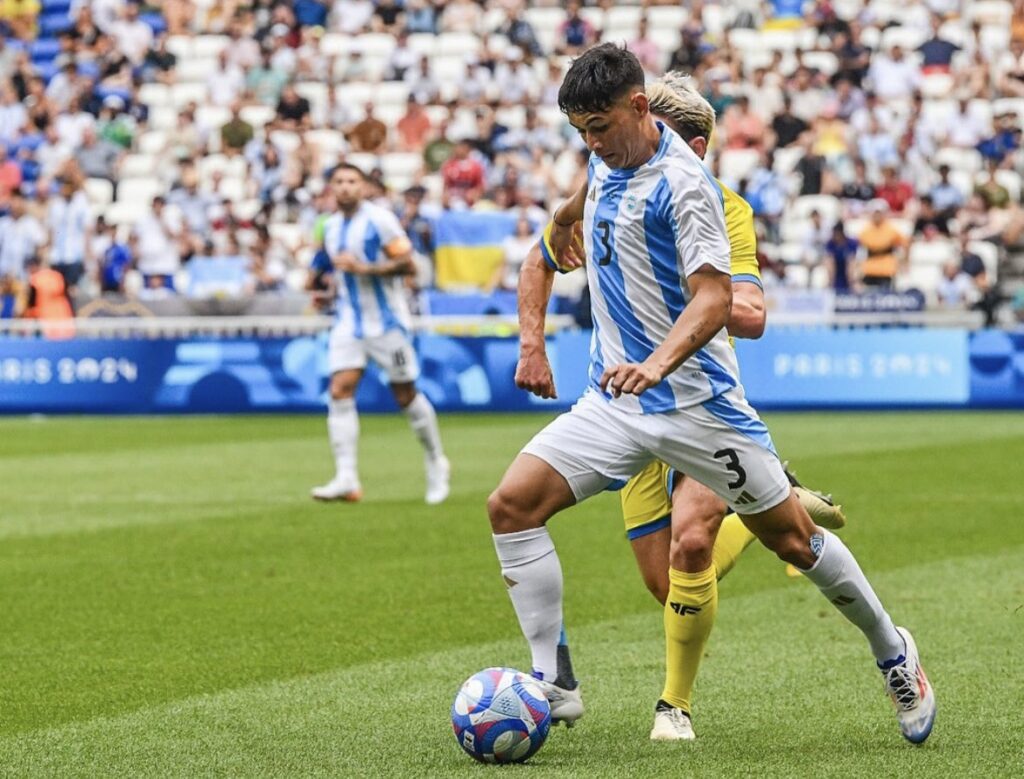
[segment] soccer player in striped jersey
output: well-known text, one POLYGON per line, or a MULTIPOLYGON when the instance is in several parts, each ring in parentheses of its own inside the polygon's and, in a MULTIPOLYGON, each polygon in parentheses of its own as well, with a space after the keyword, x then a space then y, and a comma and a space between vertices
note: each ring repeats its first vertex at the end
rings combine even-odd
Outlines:
POLYGON ((328 432, 335 458, 336 471, 333 480, 310 491, 313 498, 322 501, 358 501, 363 496, 357 469, 358 418, 354 396, 369 359, 373 360, 388 377, 393 395, 424 449, 427 486, 425 499, 428 504, 442 503, 448 496, 450 467, 443 450, 436 414, 428 398, 417 390, 415 382, 419 374, 418 360, 410 339, 410 318, 401 279, 415 272, 410 241, 393 213, 364 199, 366 180, 361 170, 350 164, 339 164, 327 179, 338 208, 324 225, 324 251, 311 270, 310 283, 317 273, 332 273, 337 292, 336 321, 330 332, 329 345, 330 397, 328 415, 328 432))
MULTIPOLYGON (((726 331, 732 304, 730 257, 721 191, 686 142, 651 116, 642 69, 634 56, 610 44, 592 48, 573 63, 560 90, 559 103, 592 152, 585 194, 556 210, 551 242, 560 265, 571 243, 573 225, 581 216, 594 323, 589 389, 570 411, 556 419, 526 444, 487 503, 503 577, 533 657, 534 673, 552 701, 553 718, 569 720, 583 713, 579 689, 561 685, 557 658, 562 622, 560 565, 545 524, 555 513, 602 490, 621 485, 656 458, 709 487, 725 501, 741 509, 744 522, 779 558, 798 567, 849 620, 864 632, 895 704, 903 736, 918 743, 928 737, 934 717, 934 698, 909 632, 895 627, 852 555, 839 538, 813 523, 791 489, 767 429, 745 399, 726 331)), ((516 384, 542 397, 553 397, 555 389, 543 337, 543 318, 551 286, 551 268, 526 263, 520 283, 521 352, 516 384)), ((701 569, 684 546, 672 544, 665 620, 689 618, 716 607, 714 565, 701 569)))

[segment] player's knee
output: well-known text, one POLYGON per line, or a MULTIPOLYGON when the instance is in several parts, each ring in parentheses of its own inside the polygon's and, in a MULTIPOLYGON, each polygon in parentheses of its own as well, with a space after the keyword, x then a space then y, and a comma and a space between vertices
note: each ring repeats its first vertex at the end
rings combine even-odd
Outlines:
POLYGON ((352 382, 348 380, 336 377, 330 381, 330 394, 332 399, 337 400, 344 400, 352 398, 355 393, 356 385, 352 382))
POLYGON ((487 508, 493 534, 499 534, 517 532, 539 526, 532 516, 534 512, 506 488, 500 485, 497 489, 492 492, 487 501, 487 508))
POLYGON ((407 408, 413 401, 418 393, 414 384, 397 384, 392 386, 392 392, 398 406, 402 409, 407 408))
POLYGON ((766 544, 781 560, 802 569, 810 568, 817 558, 812 550, 810 535, 800 532, 795 531, 778 535, 771 539, 766 544))
POLYGON ((694 526, 673 537, 670 548, 670 565, 677 570, 689 570, 706 567, 705 564, 710 564, 713 545, 713 537, 705 526, 694 526))

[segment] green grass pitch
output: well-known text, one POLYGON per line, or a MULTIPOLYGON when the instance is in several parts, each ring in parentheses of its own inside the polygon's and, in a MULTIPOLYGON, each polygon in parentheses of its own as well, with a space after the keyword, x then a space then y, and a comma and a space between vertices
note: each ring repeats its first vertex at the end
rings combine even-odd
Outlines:
POLYGON ((443 507, 425 507, 419 449, 401 417, 364 417, 360 459, 367 499, 360 505, 316 505, 306 495, 331 471, 323 420, 318 417, 0 420, 0 774, 7 776, 523 776, 647 777, 660 776, 1020 776, 1024 762, 1024 415, 1011 413, 768 415, 776 443, 808 485, 837 493, 851 517, 845 536, 895 618, 913 629, 938 695, 939 713, 933 738, 920 749, 903 742, 864 641, 805 581, 786 578, 782 564, 753 547, 721 586, 719 618, 697 686, 694 745, 651 744, 647 736, 662 677, 661 611, 642 587, 623 534, 616 496, 602 496, 555 519, 551 525, 566 575, 566 621, 589 712, 575 730, 554 729, 540 753, 524 767, 480 767, 457 749, 447 712, 460 681, 486 665, 528 666, 528 654, 500 579, 484 511, 485 498, 519 447, 547 420, 542 416, 443 416, 442 427, 454 467, 453 496, 443 507))

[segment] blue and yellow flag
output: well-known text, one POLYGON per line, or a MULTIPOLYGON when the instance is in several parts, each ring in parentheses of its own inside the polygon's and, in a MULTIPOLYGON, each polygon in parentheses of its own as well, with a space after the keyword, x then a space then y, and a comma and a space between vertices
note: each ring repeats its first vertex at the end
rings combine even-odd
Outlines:
POLYGON ((482 287, 489 281, 503 261, 502 243, 505 238, 514 234, 517 220, 515 214, 502 212, 456 212, 448 211, 441 215, 436 224, 435 243, 436 287, 443 289, 448 289, 471 286, 482 287))

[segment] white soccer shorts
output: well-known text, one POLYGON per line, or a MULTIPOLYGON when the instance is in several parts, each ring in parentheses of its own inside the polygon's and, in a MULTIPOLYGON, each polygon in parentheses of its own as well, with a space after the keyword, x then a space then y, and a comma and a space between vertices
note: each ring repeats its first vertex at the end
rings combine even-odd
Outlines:
POLYGON ((382 335, 366 338, 355 338, 345 329, 335 325, 330 332, 328 350, 328 367, 331 374, 344 370, 362 369, 366 367, 368 360, 375 362, 387 376, 390 384, 413 383, 419 377, 419 366, 417 356, 410 340, 400 331, 395 329, 389 330, 382 335))
POLYGON ((673 412, 647 415, 626 412, 605 401, 593 390, 588 390, 572 409, 551 422, 521 450, 545 461, 567 480, 578 503, 608 488, 619 488, 653 459, 658 459, 709 487, 741 514, 755 514, 781 504, 791 489, 766 427, 740 392, 729 392, 702 405, 673 412))

